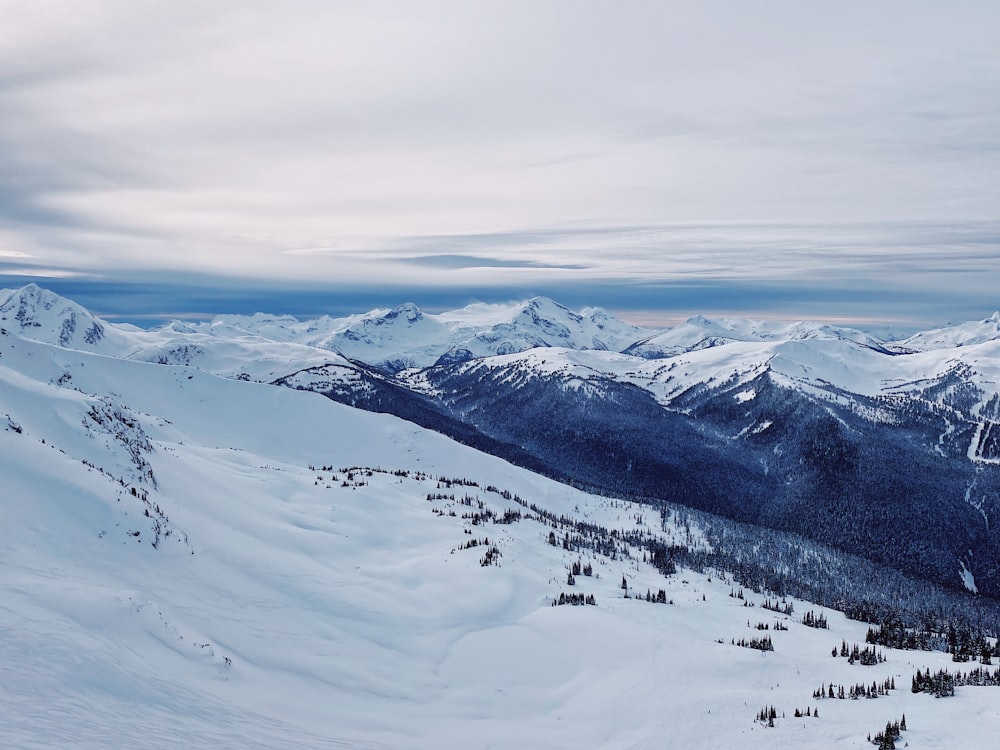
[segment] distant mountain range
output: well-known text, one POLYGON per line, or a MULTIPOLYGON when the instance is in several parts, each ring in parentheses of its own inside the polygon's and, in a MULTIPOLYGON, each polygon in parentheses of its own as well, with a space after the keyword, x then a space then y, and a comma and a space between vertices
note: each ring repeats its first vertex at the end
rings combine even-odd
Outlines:
MULTIPOLYGON (((990 747, 997 679, 988 662, 999 657, 1000 600, 936 585, 807 538, 691 509, 715 505, 732 515, 852 544, 852 530, 877 550, 915 555, 913 567, 963 589, 990 585, 990 462, 958 450, 971 436, 954 415, 973 404, 967 371, 922 392, 956 427, 942 442, 931 410, 891 411, 907 401, 841 397, 899 420, 870 427, 868 413, 834 405, 822 383, 803 384, 790 363, 814 340, 734 342, 653 361, 605 350, 545 347, 389 372, 379 351, 376 366, 313 346, 238 330, 246 321, 145 330, 107 324, 73 303, 34 287, 0 296, 0 664, 1 747, 156 750, 176 746, 247 750, 435 750, 454 747, 533 748, 804 748, 859 747, 898 716, 903 737, 926 749, 990 747), (879 507, 889 495, 873 486, 867 510, 856 502, 853 474, 934 489, 879 507), (561 483, 418 426, 414 420, 565 480, 561 483), (949 495, 967 467, 974 469, 965 499, 949 495), (370 413, 301 388, 410 417, 370 413), (926 455, 910 451, 924 433, 934 439, 926 455), (619 498, 570 485, 607 485, 619 498), (894 439, 901 454, 877 453, 894 439)), ((591 324, 541 300, 500 312, 471 335, 511 323, 523 339, 560 331, 551 319, 530 333, 531 315, 563 315, 581 331, 591 324)), ((405 312, 379 327, 399 325, 394 351, 409 345, 405 312)), ((857 360, 907 358, 860 346, 857 360)), ((258 327, 295 328, 297 320, 254 318, 258 327)), ((833 360, 858 344, 828 339, 833 360)))
POLYGON ((217 375, 314 391, 359 408, 392 413, 566 482, 652 503, 669 501, 804 536, 945 585, 1000 597, 1000 316, 920 333, 900 341, 883 341, 857 330, 808 322, 790 324, 694 317, 671 329, 653 330, 629 325, 600 310, 573 311, 542 297, 511 305, 477 305, 432 315, 410 303, 344 318, 301 321, 284 315, 220 316, 206 323, 173 323, 150 331, 104 322, 76 304, 33 285, 0 296, 0 326, 10 333, 63 347, 151 363, 183 365, 217 375))

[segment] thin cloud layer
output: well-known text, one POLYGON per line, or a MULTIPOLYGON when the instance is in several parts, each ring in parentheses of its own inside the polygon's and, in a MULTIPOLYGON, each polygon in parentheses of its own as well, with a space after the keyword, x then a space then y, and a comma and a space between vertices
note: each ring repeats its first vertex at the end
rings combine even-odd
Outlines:
MULTIPOLYGON (((800 3, 371 2, 0 2, 0 275, 149 280, 168 272, 259 285, 266 281, 467 290, 501 286, 507 298, 524 290, 715 282, 726 285, 884 290, 887 300, 930 294, 988 306, 1000 276, 996 206, 1000 204, 1000 7, 991 2, 808 5, 800 3)), ((707 296, 698 307, 717 310, 731 303, 707 296)))

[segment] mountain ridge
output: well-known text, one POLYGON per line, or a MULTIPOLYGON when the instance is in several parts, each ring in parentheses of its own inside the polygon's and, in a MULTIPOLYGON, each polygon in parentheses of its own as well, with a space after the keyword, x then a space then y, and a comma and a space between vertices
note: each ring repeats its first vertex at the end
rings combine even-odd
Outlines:
MULTIPOLYGON (((653 496, 636 501, 581 490, 582 473, 559 483, 388 414, 366 413, 323 396, 327 386, 400 412, 417 408, 405 378, 305 345, 194 333, 187 344, 158 332, 122 357, 34 340, 0 324, 0 458, 3 561, 0 656, 5 666, 0 737, 8 747, 157 748, 182 744, 246 750, 433 748, 490 744, 499 748, 660 748, 665 740, 690 748, 852 748, 905 712, 908 740, 931 749, 989 746, 996 688, 960 684, 946 701, 907 689, 915 670, 972 670, 943 651, 914 651, 864 641, 871 627, 897 616, 940 648, 1000 631, 1000 603, 991 597, 982 559, 963 560, 982 595, 949 591, 796 534, 731 521, 653 496), (286 387, 247 381, 302 364, 286 387), (835 655, 840 644, 862 643, 873 663, 835 655), (841 685, 855 700, 816 697, 818 686, 841 685), (155 352, 175 351, 176 358, 144 360, 155 352)), ((439 396, 422 396, 428 422, 448 413, 469 442, 488 437, 571 474, 572 460, 614 460, 618 476, 640 472, 658 446, 675 451, 688 466, 704 461, 748 425, 774 424, 741 437, 760 452, 719 457, 718 476, 747 476, 779 432, 809 470, 794 481, 847 488, 844 466, 864 464, 862 423, 817 393, 803 395, 774 381, 774 368, 723 376, 758 344, 743 342, 726 362, 726 347, 698 350, 676 365, 665 405, 623 375, 657 363, 614 352, 544 348, 420 370, 439 396), (706 357, 720 374, 706 382, 683 372, 706 357), (644 427, 655 420, 682 437, 658 443, 644 427), (534 450, 559 431, 560 454, 534 450)), ((918 386, 940 409, 968 410, 963 371, 918 386)), ((986 469, 964 503, 968 513, 992 519, 986 469)), ((762 508, 764 512, 828 512, 817 506, 762 508)), ((910 535, 900 527, 884 538, 904 549, 910 535)), ((690 488, 719 493, 705 473, 690 488)), ((933 537, 958 519, 939 513, 933 537)), ((905 424, 919 436, 923 411, 905 424)), ((891 408, 872 397, 866 408, 891 408)))
MULTIPOLYGON (((617 351, 651 359, 665 358, 726 343, 795 340, 848 340, 884 353, 899 354, 954 348, 1000 339, 1000 313, 979 321, 965 322, 919 332, 901 340, 883 340, 860 329, 807 320, 788 322, 734 318, 708 318, 699 314, 669 328, 646 328, 625 323, 601 308, 586 307, 577 313, 550 299, 541 296, 510 304, 472 304, 460 309, 429 314, 412 302, 337 318, 326 315, 303 319, 288 315, 258 312, 251 315, 221 314, 204 323, 173 321, 149 330, 103 321, 72 301, 31 283, 19 289, 0 291, 2 314, 17 323, 18 316, 31 318, 32 326, 19 326, 26 335, 29 328, 45 328, 38 315, 57 307, 66 315, 55 314, 61 324, 72 314, 107 331, 125 334, 205 334, 226 338, 253 337, 338 351, 338 345, 349 349, 340 353, 373 365, 406 358, 374 334, 399 322, 406 330, 425 322, 433 326, 425 340, 408 346, 424 350, 412 366, 425 367, 470 341, 478 341, 478 347, 467 348, 473 358, 521 351, 539 346, 617 351), (520 342, 504 341, 504 334, 523 337, 520 342)), ((80 346, 89 342, 64 337, 62 345, 80 346)), ((420 331, 408 330, 402 340, 420 331)))
MULTIPOLYGON (((989 336, 990 320, 950 328, 953 337, 934 332, 922 349, 892 346, 851 330, 811 323, 783 324, 694 318, 660 335, 658 346, 680 348, 679 353, 639 356, 621 334, 622 351, 594 346, 597 323, 616 335, 639 329, 619 326, 597 310, 589 318, 541 297, 504 308, 475 306, 435 317, 410 304, 346 319, 297 322, 286 316, 229 316, 207 323, 142 332, 113 328, 97 346, 73 339, 75 345, 145 362, 180 365, 226 377, 316 392, 348 405, 396 415, 555 478, 619 496, 658 499, 798 533, 940 583, 1000 596, 1000 572, 990 562, 1000 551, 1000 338, 989 336), (915 518, 951 518, 945 531, 929 542, 915 518), (877 541, 891 527, 902 537, 888 548, 877 541), (480 348, 456 351, 454 342, 460 338, 480 348), (118 338, 117 354, 103 342, 118 338), (304 334, 320 346, 299 343, 304 334)), ((62 321, 53 311, 67 309, 78 320, 84 314, 32 289, 17 299, 33 301, 50 316, 46 325, 20 325, 20 320, 42 321, 28 303, 4 304, 22 333, 59 345, 62 321)))

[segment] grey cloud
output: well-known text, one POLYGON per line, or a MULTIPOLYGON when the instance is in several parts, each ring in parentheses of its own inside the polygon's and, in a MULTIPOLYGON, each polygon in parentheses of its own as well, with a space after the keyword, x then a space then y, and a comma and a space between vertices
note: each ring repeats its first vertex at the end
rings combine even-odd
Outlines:
POLYGON ((956 287, 998 285, 998 225, 988 222, 1000 201, 1000 111, 996 108, 1000 61, 992 31, 1000 20, 1000 5, 979 1, 954 8, 907 2, 837 4, 836 8, 783 1, 752 8, 742 3, 437 3, 95 3, 88 13, 72 13, 65 9, 0 11, 7 32, 0 41, 0 232, 6 246, 37 248, 39 267, 80 268, 127 263, 138 274, 181 265, 195 273, 361 284, 381 280, 380 259, 402 260, 415 283, 431 273, 443 283, 588 284, 703 278, 738 283, 837 281, 868 274, 886 289, 926 290, 942 280, 956 287), (281 254, 304 245, 348 249, 281 254))
POLYGON ((541 261, 506 259, 454 254, 440 254, 438 255, 414 256, 397 258, 399 261, 410 264, 443 269, 494 268, 559 269, 582 269, 588 266, 577 264, 560 264, 541 261))

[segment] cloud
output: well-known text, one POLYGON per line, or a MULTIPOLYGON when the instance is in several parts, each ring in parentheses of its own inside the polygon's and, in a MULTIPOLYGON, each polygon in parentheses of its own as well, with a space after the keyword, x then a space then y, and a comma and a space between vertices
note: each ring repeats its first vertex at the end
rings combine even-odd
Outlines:
MULTIPOLYGON (((44 0, 27 4, 0 0, 0 242, 7 252, 27 252, 35 268, 116 280, 162 278, 169 273, 258 284, 390 285, 472 293, 494 283, 508 295, 545 286, 674 284, 688 280, 811 288, 817 280, 947 295, 967 290, 981 301, 1000 283, 995 207, 1000 204, 1000 58, 992 31, 1000 21, 1000 6, 984 0, 953 9, 928 2, 847 3, 828 8, 794 2, 697 4, 666 2, 609 3, 323 2, 188 4, 156 1, 44 0)), ((700 308, 713 310, 719 300, 704 296, 700 308)))
POLYGON ((60 269, 28 266, 29 265, 0 263, 0 278, 5 277, 11 277, 28 281, 40 279, 50 279, 71 278, 81 276, 81 274, 75 272, 60 269))
POLYGON ((405 263, 420 266, 443 269, 484 269, 507 268, 552 269, 582 269, 586 267, 582 265, 546 263, 537 261, 495 258, 454 254, 433 255, 409 257, 399 259, 405 263))

